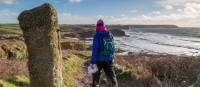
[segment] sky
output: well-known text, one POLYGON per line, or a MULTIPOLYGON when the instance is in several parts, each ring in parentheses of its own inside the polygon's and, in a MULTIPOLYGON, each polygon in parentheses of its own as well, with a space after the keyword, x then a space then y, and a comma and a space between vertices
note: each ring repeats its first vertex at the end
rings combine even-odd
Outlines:
POLYGON ((101 18, 102 19, 104 20, 106 24, 172 24, 177 25, 183 27, 200 27, 200 0, 0 0, 0 23, 18 23, 17 17, 22 11, 30 9, 41 5, 44 3, 48 3, 52 4, 55 8, 58 14, 58 16, 59 24, 95 24, 97 20, 101 18))

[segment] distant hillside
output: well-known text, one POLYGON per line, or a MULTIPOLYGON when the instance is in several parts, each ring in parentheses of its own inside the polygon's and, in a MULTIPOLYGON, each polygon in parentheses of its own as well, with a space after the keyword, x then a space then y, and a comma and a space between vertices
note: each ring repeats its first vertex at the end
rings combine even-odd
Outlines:
POLYGON ((106 27, 113 29, 126 29, 133 28, 131 29, 138 28, 180 28, 176 25, 109 25, 106 27))
POLYGON ((131 27, 138 28, 178 28, 178 26, 176 25, 130 25, 131 27))

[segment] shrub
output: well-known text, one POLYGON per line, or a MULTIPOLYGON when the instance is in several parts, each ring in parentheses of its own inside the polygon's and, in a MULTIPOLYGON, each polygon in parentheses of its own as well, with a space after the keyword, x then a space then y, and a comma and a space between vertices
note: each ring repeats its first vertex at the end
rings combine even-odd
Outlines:
POLYGON ((118 64, 123 65, 121 66, 125 66, 128 64, 132 66, 130 68, 134 71, 133 73, 137 74, 139 78, 143 79, 144 81, 147 80, 151 82, 152 79, 150 78, 155 78, 162 82, 162 85, 165 87, 165 86, 174 87, 187 87, 193 85, 196 80, 197 75, 200 73, 200 69, 199 71, 200 65, 200 58, 196 57, 183 56, 167 55, 157 55, 141 53, 142 54, 134 54, 122 56, 117 56, 116 60, 118 64))

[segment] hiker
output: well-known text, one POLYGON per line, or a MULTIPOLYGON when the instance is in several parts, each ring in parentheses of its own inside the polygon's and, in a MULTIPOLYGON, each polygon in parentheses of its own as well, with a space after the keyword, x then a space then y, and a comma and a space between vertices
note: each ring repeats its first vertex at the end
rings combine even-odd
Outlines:
POLYGON ((106 75, 109 87, 118 87, 118 85, 115 73, 113 67, 113 62, 115 48, 114 45, 114 40, 113 36, 111 32, 107 30, 102 19, 101 19, 97 21, 96 32, 93 38, 92 54, 91 63, 91 67, 93 68, 97 67, 98 69, 98 71, 97 72, 93 74, 93 80, 92 87, 98 87, 100 82, 100 77, 102 69, 103 69, 106 75))

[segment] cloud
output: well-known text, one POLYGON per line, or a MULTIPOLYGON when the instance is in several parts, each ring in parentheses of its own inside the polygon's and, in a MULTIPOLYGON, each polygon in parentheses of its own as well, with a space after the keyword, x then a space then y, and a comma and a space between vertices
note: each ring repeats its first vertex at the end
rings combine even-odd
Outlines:
POLYGON ((61 24, 95 24, 98 19, 102 19, 108 23, 108 24, 112 24, 112 20, 116 18, 113 16, 106 16, 102 15, 92 16, 87 16, 73 15, 70 13, 64 12, 66 13, 58 13, 58 17, 60 25, 61 24))
POLYGON ((82 2, 82 0, 69 0, 70 3, 78 3, 82 2))
POLYGON ((107 24, 174 24, 179 26, 188 27, 200 27, 200 8, 200 4, 194 3, 188 3, 184 5, 182 6, 184 7, 180 8, 171 10, 169 12, 165 12, 165 10, 155 11, 150 12, 147 14, 143 14, 136 16, 129 16, 125 14, 117 16, 106 16, 102 15, 94 16, 83 16, 73 15, 69 13, 61 13, 59 16, 60 23, 75 24, 95 24, 98 19, 100 18, 104 19, 107 24))
POLYGON ((182 12, 184 10, 182 9, 177 9, 178 12, 182 12))
POLYGON ((182 9, 178 9, 172 12, 167 13, 163 13, 162 11, 162 13, 159 11, 155 11, 151 12, 154 14, 148 14, 132 17, 120 17, 122 18, 117 17, 117 18, 113 20, 113 23, 123 24, 127 23, 128 24, 175 24, 181 26, 187 26, 187 27, 189 26, 200 27, 200 19, 199 21, 200 17, 200 4, 190 3, 190 4, 188 3, 187 5, 186 3, 182 9))
POLYGON ((161 13, 160 11, 154 11, 151 13, 157 15, 161 13))
POLYGON ((173 9, 173 6, 169 5, 167 5, 166 4, 165 9, 169 10, 173 9))
POLYGON ((173 24, 184 27, 200 27, 200 4, 196 2, 200 2, 199 0, 175 0, 177 1, 171 0, 159 0, 159 3, 163 2, 160 5, 164 7, 163 9, 153 11, 148 13, 137 15, 128 15, 131 13, 135 13, 139 11, 137 10, 130 10, 118 15, 119 16, 107 16, 103 15, 91 16, 84 16, 72 14, 70 12, 68 13, 60 13, 59 16, 59 23, 64 24, 95 24, 98 19, 101 18, 107 23, 105 24, 173 24), (174 3, 179 3, 179 5, 177 4, 174 3), (166 4, 163 4, 164 3, 166 4))
POLYGON ((189 3, 200 3, 200 0, 158 0, 158 3, 164 5, 174 5, 178 6, 179 5, 183 5, 189 3))
POLYGON ((0 3, 8 4, 12 4, 17 1, 15 0, 0 0, 0 3))

